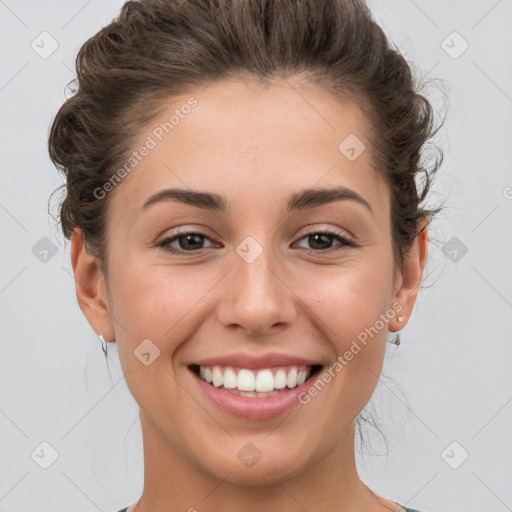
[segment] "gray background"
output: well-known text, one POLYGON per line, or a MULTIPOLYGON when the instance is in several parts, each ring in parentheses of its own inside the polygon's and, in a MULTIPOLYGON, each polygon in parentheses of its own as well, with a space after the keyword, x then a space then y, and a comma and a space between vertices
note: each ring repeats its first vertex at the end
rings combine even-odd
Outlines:
MULTIPOLYGON (((512 68, 511 1, 374 0, 370 5, 389 36, 426 79, 442 78, 444 86, 432 82, 426 93, 441 112, 444 89, 449 98, 448 118, 437 140, 447 154, 429 204, 447 203, 445 209, 432 226, 428 267, 413 317, 402 333, 402 346, 388 345, 383 377, 371 402, 388 440, 390 454, 376 433, 369 431, 368 447, 357 458, 361 478, 378 493, 426 512, 512 511, 512 438, 511 333, 512 321, 512 243, 510 233, 512 206, 512 68)), ((48 196, 63 182, 47 156, 46 144, 50 122, 65 98, 64 87, 74 76, 74 58, 83 42, 116 15, 123 1, 73 0, 47 2, 0 0, 0 51, 1 163, 0 216, 2 238, 0 288, 1 313, 0 404, 0 511, 115 511, 139 498, 143 484, 142 447, 137 405, 126 388, 114 344, 109 344, 109 376, 98 339, 78 308, 68 249, 47 210, 48 196), (40 54, 52 50, 52 38, 59 45, 50 56, 40 54)), ((59 195, 54 194, 52 211, 56 214, 59 195)))

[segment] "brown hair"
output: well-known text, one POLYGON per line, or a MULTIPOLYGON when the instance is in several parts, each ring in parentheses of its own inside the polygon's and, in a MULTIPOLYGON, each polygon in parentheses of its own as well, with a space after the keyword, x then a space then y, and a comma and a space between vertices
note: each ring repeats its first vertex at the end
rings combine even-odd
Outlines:
POLYGON ((429 221, 441 208, 428 210, 419 206, 428 193, 433 175, 442 163, 441 150, 430 171, 420 163, 423 145, 437 132, 433 125, 433 110, 429 101, 417 91, 409 65, 399 51, 393 47, 362 0, 142 0, 125 2, 117 18, 85 42, 75 59, 78 87, 60 108, 51 126, 49 137, 49 157, 66 178, 66 195, 60 206, 61 228, 68 240, 74 228, 81 227, 88 250, 105 264, 107 244, 106 234, 108 195, 99 200, 93 191, 104 185, 130 153, 137 135, 164 107, 162 99, 186 92, 190 87, 229 77, 265 80, 300 75, 340 97, 354 101, 368 117, 372 132, 371 143, 375 162, 391 190, 391 220, 394 255, 397 264, 412 245, 420 219, 429 221), (418 194, 416 179, 421 172, 424 176, 422 192, 418 194))

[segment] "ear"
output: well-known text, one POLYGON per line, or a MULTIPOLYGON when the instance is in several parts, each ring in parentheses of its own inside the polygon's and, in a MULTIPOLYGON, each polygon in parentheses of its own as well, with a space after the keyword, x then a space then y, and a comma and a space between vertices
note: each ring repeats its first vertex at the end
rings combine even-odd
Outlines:
POLYGON ((91 326, 96 333, 103 335, 106 341, 115 341, 115 335, 112 323, 105 279, 101 266, 100 260, 89 253, 85 245, 82 232, 80 228, 75 228, 72 233, 71 238, 71 261, 74 275, 76 291, 76 295, 79 306, 91 326))
POLYGON ((392 303, 399 303, 402 307, 395 317, 389 321, 389 331, 394 332, 401 330, 407 323, 412 313, 420 286, 424 268, 426 263, 428 247, 428 230, 427 221, 425 219, 419 223, 419 233, 415 238, 409 253, 405 256, 402 265, 401 271, 399 270, 392 303), (403 317, 402 323, 397 321, 398 315, 403 317))

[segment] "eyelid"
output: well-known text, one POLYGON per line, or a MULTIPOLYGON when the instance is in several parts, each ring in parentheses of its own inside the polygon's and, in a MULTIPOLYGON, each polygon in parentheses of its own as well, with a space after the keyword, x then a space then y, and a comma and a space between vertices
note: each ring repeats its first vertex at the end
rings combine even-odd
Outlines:
POLYGON ((335 236, 338 236, 351 241, 354 236, 349 233, 347 236, 346 232, 336 228, 320 227, 316 226, 309 229, 302 234, 300 238, 308 235, 320 233, 321 234, 327 234, 335 236))

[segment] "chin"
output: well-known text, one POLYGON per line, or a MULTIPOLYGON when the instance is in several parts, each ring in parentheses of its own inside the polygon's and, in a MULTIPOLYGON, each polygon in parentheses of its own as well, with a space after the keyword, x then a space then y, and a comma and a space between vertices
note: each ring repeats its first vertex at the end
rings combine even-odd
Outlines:
POLYGON ((307 443, 294 441, 290 438, 281 440, 276 436, 272 439, 260 436, 231 437, 229 446, 222 447, 219 442, 216 450, 200 456, 203 468, 215 478, 221 480, 225 480, 235 485, 254 487, 269 485, 275 485, 276 481, 286 481, 305 471, 316 459, 314 452, 311 452, 312 444, 311 438, 307 443))

